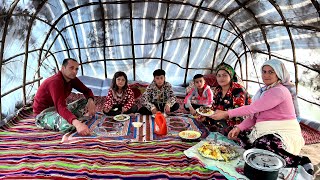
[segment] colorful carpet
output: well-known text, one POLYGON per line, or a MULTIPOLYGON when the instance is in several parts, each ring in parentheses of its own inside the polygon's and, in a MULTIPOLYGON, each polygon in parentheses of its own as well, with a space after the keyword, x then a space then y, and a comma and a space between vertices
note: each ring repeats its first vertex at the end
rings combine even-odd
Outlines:
POLYGON ((62 134, 37 128, 31 115, 32 109, 26 109, 19 114, 15 119, 5 126, 0 127, 0 178, 5 179, 218 179, 227 179, 218 172, 204 168, 198 160, 187 158, 183 152, 197 143, 187 143, 179 141, 165 142, 148 142, 142 143, 134 142, 130 143, 112 142, 103 142, 93 139, 72 144, 61 144, 62 134))
POLYGON ((188 117, 174 116, 170 116, 166 118, 168 134, 164 136, 158 135, 154 133, 154 117, 147 115, 133 115, 135 114, 130 115, 130 119, 126 121, 116 121, 111 117, 105 116, 100 114, 96 114, 96 116, 86 122, 86 123, 93 132, 91 136, 81 136, 76 132, 69 133, 63 136, 62 141, 64 143, 72 143, 85 140, 92 139, 96 139, 103 142, 112 141, 137 142, 164 141, 182 141, 178 135, 179 132, 185 130, 191 130, 199 132, 202 134, 202 138, 204 138, 209 134, 203 125, 195 120, 188 117), (134 128, 131 122, 143 122, 142 126, 139 128, 134 128), (101 129, 104 131, 101 134, 101 129))
POLYGON ((302 129, 302 134, 305 140, 305 144, 307 145, 311 144, 320 143, 320 132, 302 123, 300 123, 301 131, 302 129))

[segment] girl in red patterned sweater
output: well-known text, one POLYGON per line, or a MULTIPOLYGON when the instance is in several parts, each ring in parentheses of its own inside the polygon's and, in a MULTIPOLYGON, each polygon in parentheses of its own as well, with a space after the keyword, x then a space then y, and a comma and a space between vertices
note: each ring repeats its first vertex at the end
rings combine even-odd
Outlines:
POLYGON ((106 115, 113 116, 120 114, 126 114, 135 113, 138 109, 136 105, 134 105, 134 96, 133 92, 128 85, 127 75, 123 72, 119 71, 114 74, 113 80, 112 78, 112 83, 107 95, 106 100, 103 111, 106 115))

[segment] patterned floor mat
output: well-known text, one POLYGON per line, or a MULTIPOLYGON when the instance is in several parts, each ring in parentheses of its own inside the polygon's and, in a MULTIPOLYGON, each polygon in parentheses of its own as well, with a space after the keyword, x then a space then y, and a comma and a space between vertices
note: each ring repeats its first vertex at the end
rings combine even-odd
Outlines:
POLYGON ((80 136, 77 132, 69 133, 63 136, 62 141, 64 143, 72 143, 85 140, 92 139, 97 139, 103 142, 114 141, 137 142, 164 141, 181 141, 181 140, 178 134, 180 131, 187 130, 191 130, 199 132, 202 134, 202 138, 205 138, 208 134, 206 128, 200 123, 195 120, 188 117, 174 116, 170 116, 166 118, 168 134, 164 136, 161 136, 154 133, 154 119, 152 116, 135 114, 130 115, 130 119, 126 121, 121 121, 121 122, 113 120, 113 117, 97 114, 95 117, 87 121, 86 123, 90 128, 92 132, 93 132, 91 136, 80 136), (142 126, 138 128, 133 127, 132 122, 141 122, 142 126))

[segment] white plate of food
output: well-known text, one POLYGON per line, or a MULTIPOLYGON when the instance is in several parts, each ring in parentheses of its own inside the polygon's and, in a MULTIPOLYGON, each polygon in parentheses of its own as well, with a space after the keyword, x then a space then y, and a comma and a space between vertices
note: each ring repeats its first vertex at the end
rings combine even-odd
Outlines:
POLYGON ((203 145, 198 148, 198 150, 199 154, 206 158, 213 159, 213 160, 229 162, 229 161, 234 159, 240 156, 240 155, 235 148, 229 145, 227 145, 216 143, 211 143, 205 142, 203 145))
POLYGON ((179 136, 182 140, 187 141, 194 141, 198 140, 201 136, 201 133, 196 131, 188 130, 183 131, 179 132, 179 136))
POLYGON ((115 116, 112 118, 116 121, 126 121, 130 119, 130 116, 125 114, 120 114, 115 116))
POLYGON ((197 113, 203 116, 210 116, 214 114, 214 111, 209 107, 199 107, 201 108, 197 108, 196 111, 197 113))

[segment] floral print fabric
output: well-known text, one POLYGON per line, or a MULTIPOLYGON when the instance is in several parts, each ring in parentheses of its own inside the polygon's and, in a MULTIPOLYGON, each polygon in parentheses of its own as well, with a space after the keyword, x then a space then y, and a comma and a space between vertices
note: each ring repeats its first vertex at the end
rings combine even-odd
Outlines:
MULTIPOLYGON (((213 103, 212 108, 214 111, 217 110, 221 110, 225 111, 246 105, 250 104, 251 103, 251 99, 250 97, 244 88, 239 84, 235 82, 232 82, 232 84, 227 92, 223 98, 221 85, 215 88, 213 95, 213 103)), ((208 118, 206 120, 203 124, 207 125, 210 131, 217 131, 221 133, 222 134, 227 135, 230 130, 234 127, 234 125, 240 124, 244 119, 243 117, 233 117, 235 118, 224 119, 219 121, 208 118)))
POLYGON ((110 109, 115 105, 122 105, 128 110, 133 106, 134 102, 134 95, 132 89, 128 87, 121 95, 117 95, 117 94, 113 89, 109 89, 107 97, 106 96, 105 108, 110 109))

